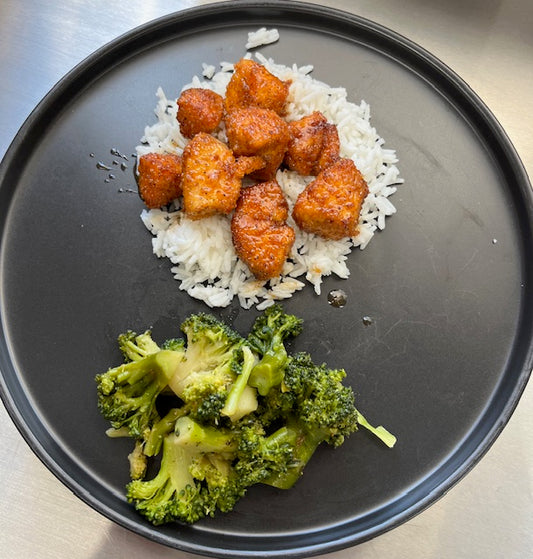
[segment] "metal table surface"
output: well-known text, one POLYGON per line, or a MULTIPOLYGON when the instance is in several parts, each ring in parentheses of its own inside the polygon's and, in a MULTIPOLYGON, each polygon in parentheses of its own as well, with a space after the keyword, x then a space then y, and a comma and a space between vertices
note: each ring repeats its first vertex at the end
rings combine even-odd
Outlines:
MULTIPOLYGON (((423 46, 457 72, 482 98, 506 130, 532 178, 533 169, 533 3, 526 0, 331 0, 318 2, 361 15, 386 26, 423 46)), ((436 504, 403 525, 362 545, 328 555, 331 559, 388 557, 393 559, 450 558, 516 559, 530 557, 533 549, 533 444, 533 388, 529 385, 507 427, 480 463, 436 504)), ((20 126, 38 102, 67 71, 103 44, 136 26, 164 14, 211 2, 199 0, 67 0, 0 0, 0 158, 4 154, 20 126)), ((66 558, 93 559, 182 558, 193 556, 150 542, 112 523, 79 500, 42 465, 20 436, 4 409, 0 405, 0 439, 4 450, 0 456, 0 558, 66 558)))

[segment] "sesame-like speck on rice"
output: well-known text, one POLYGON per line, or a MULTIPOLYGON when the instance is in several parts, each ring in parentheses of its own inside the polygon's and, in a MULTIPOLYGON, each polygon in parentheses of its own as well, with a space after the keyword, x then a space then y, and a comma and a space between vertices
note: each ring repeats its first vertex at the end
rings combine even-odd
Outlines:
MULTIPOLYGON (((291 80, 286 117, 287 121, 296 120, 315 111, 321 111, 329 121, 337 125, 341 146, 341 157, 352 158, 370 187, 362 208, 357 236, 333 241, 300 230, 290 216, 287 223, 295 229, 296 240, 280 277, 265 282, 255 279, 243 262, 238 259, 233 247, 230 226, 230 217, 219 215, 199 220, 190 220, 180 209, 180 199, 167 208, 143 210, 141 219, 152 234, 153 251, 156 256, 169 258, 173 265, 171 271, 181 290, 213 307, 226 307, 236 297, 243 308, 256 306, 259 311, 279 300, 289 298, 309 282, 319 296, 323 277, 334 274, 340 278, 349 278, 347 258, 353 248, 366 249, 376 231, 385 229, 385 219, 397 211, 389 198, 403 181, 400 177, 395 150, 384 147, 384 142, 370 122, 370 106, 363 100, 358 104, 348 101, 346 89, 339 86, 332 87, 310 76, 314 66, 281 65, 255 51, 255 59, 281 80, 291 80)), ((176 115, 177 109, 176 98, 167 98, 163 90, 158 87, 156 111, 157 123, 146 127, 137 150, 137 157, 150 152, 181 154, 188 141, 181 135, 176 115)), ((207 64, 203 64, 200 77, 196 76, 181 90, 193 87, 209 88, 223 96, 233 71, 233 63, 221 62, 219 71, 207 64)), ((288 201, 290 213, 298 195, 314 177, 304 177, 290 170, 279 169, 276 177, 288 201)), ((278 40, 277 30, 262 29, 249 35, 247 48, 252 48, 278 40)), ((223 125, 218 133, 218 139, 226 141, 223 125)))

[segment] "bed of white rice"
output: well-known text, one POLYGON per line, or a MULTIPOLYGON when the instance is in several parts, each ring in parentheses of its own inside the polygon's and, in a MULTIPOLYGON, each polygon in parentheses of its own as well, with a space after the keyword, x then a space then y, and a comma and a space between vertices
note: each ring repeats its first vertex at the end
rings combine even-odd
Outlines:
MULTIPOLYGON (((256 280, 243 262, 238 259, 233 248, 229 216, 217 216, 195 221, 188 219, 180 209, 178 200, 167 209, 144 210, 140 216, 152 235, 153 252, 156 256, 170 259, 173 265, 171 270, 181 290, 213 307, 226 307, 236 296, 243 309, 256 305, 260 311, 278 300, 289 298, 309 282, 319 296, 323 277, 333 274, 341 278, 349 278, 347 258, 353 248, 365 249, 376 231, 385 229, 385 219, 397 211, 389 199, 401 182, 395 151, 384 147, 384 141, 370 123, 370 107, 364 100, 357 104, 347 101, 347 91, 342 87, 332 87, 311 77, 312 66, 284 66, 255 52, 255 59, 282 80, 291 80, 286 120, 296 120, 317 110, 322 112, 329 121, 337 125, 341 146, 341 157, 352 158, 368 183, 369 193, 363 205, 357 237, 328 241, 300 230, 289 217, 288 223, 296 231, 296 240, 281 277, 265 282, 256 280)), ((176 117, 177 107, 175 98, 168 98, 160 87, 157 91, 156 123, 146 127, 137 150, 138 157, 148 152, 181 153, 188 140, 181 135, 176 117)), ((233 63, 221 62, 219 70, 204 63, 200 77, 196 76, 182 88, 199 87, 211 89, 223 95, 233 72, 233 63)), ((276 177, 287 198, 290 212, 298 195, 314 177, 303 177, 292 171, 279 170, 276 177)), ((247 50, 279 39, 277 30, 262 29, 248 35, 247 50)), ((225 141, 224 129, 217 136, 225 141)))

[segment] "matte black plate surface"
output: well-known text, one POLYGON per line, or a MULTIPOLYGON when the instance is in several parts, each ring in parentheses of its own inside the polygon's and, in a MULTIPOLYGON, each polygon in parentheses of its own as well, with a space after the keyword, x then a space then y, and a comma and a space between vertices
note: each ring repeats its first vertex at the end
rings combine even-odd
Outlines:
MULTIPOLYGON (((0 346, 3 398, 11 416, 37 455, 80 498, 116 522, 156 541, 188 551, 219 556, 308 556, 356 544, 394 527, 432 503, 476 463, 505 425, 526 383, 532 364, 532 198, 527 176, 504 132, 484 105, 457 76, 421 48, 371 22, 324 8, 289 2, 237 2, 181 12, 136 29, 95 53, 63 79, 34 111, 17 136, 0 167, 0 191, 2 328, 0 346), (279 28, 281 41, 260 50, 280 63, 313 64, 315 78, 347 88, 350 100, 370 102, 375 128, 398 153, 404 184, 392 198, 398 210, 365 251, 355 251, 349 259, 352 276, 346 281, 328 278, 319 297, 308 287, 286 303, 286 309, 305 318, 306 329, 292 347, 347 370, 361 410, 372 421, 383 423, 399 437, 398 445, 390 451, 365 433, 355 434, 340 450, 320 449, 296 488, 288 492, 255 487, 233 512, 186 527, 175 525, 157 528, 146 523, 124 500, 129 442, 105 437, 106 424, 97 411, 94 375, 120 360, 114 341, 122 330, 152 328, 157 340, 175 335, 182 318, 206 307, 183 294, 169 272, 170 264, 152 256, 150 235, 138 218, 143 206, 135 192, 131 154, 146 125, 154 121, 155 91, 159 85, 171 96, 200 71, 202 62, 236 61, 243 55, 248 32, 262 26, 279 28), (113 166, 113 148, 128 156, 127 169, 113 168, 114 180, 96 166, 99 161, 113 166), (327 292, 339 286, 348 293, 348 304, 340 310, 327 305, 327 292)), ((217 312, 241 331, 248 329, 257 313, 233 307, 217 312)))

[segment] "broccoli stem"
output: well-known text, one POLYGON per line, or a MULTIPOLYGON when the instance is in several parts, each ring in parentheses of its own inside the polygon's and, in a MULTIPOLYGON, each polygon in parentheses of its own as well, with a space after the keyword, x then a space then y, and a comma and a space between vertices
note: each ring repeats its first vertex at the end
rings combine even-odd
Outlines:
POLYGON ((265 441, 265 444, 267 448, 273 449, 282 445, 287 444, 292 446, 296 444, 298 435, 297 431, 293 427, 283 426, 276 431, 267 437, 265 441))
POLYGON ((300 478, 306 465, 310 460, 317 448, 326 438, 327 434, 324 430, 318 429, 309 429, 295 418, 290 417, 287 423, 286 430, 291 433, 291 439, 293 442, 293 462, 289 466, 285 472, 275 474, 264 480, 263 483, 281 489, 290 489, 300 478))
POLYGON ((251 371, 248 383, 251 386, 256 388, 261 396, 266 396, 273 387, 278 385, 282 382, 283 378, 284 369, 287 362, 287 354, 284 346, 280 338, 279 343, 274 343, 273 347, 268 350, 259 362, 251 371))
POLYGON ((230 390, 224 406, 221 411, 221 414, 227 416, 234 422, 254 410, 257 406, 257 401, 254 397, 255 402, 250 402, 250 398, 248 382, 252 370, 255 364, 256 360, 252 352, 248 346, 244 345, 242 348, 243 356, 243 363, 241 372, 233 384, 230 390))
POLYGON ((177 436, 176 443, 184 447, 192 448, 199 453, 211 453, 211 452, 223 454, 236 452, 237 444, 235 440, 234 435, 230 430, 220 428, 201 425, 186 415, 179 418, 176 422, 175 428, 175 432, 177 436))
MULTIPOLYGON (((177 443, 177 435, 171 434, 164 438, 164 448, 163 455, 159 472, 153 479, 144 481, 135 480, 128 485, 128 500, 136 502, 136 507, 142 510, 141 503, 151 501, 146 505, 156 511, 160 507, 163 512, 165 504, 170 501, 173 494, 177 494, 188 486, 195 486, 195 480, 189 471, 190 459, 190 452, 177 443)), ((156 516, 152 521, 159 521, 164 519, 156 516)))
POLYGON ((109 372, 116 371, 116 375, 115 384, 125 384, 134 385, 143 381, 149 372, 155 374, 160 388, 164 388, 174 373, 176 368, 183 359, 183 354, 169 350, 161 350, 156 353, 151 353, 142 359, 123 364, 109 372))
POLYGON ((392 448, 395 444, 397 440, 395 436, 382 426, 374 427, 371 425, 359 411, 357 411, 357 423, 371 432, 381 440, 387 447, 392 448))
POLYGON ((188 411, 186 407, 180 408, 172 408, 164 417, 154 424, 146 438, 143 451, 146 456, 154 456, 159 453, 164 437, 174 430, 175 424, 178 418, 185 414, 188 411))

